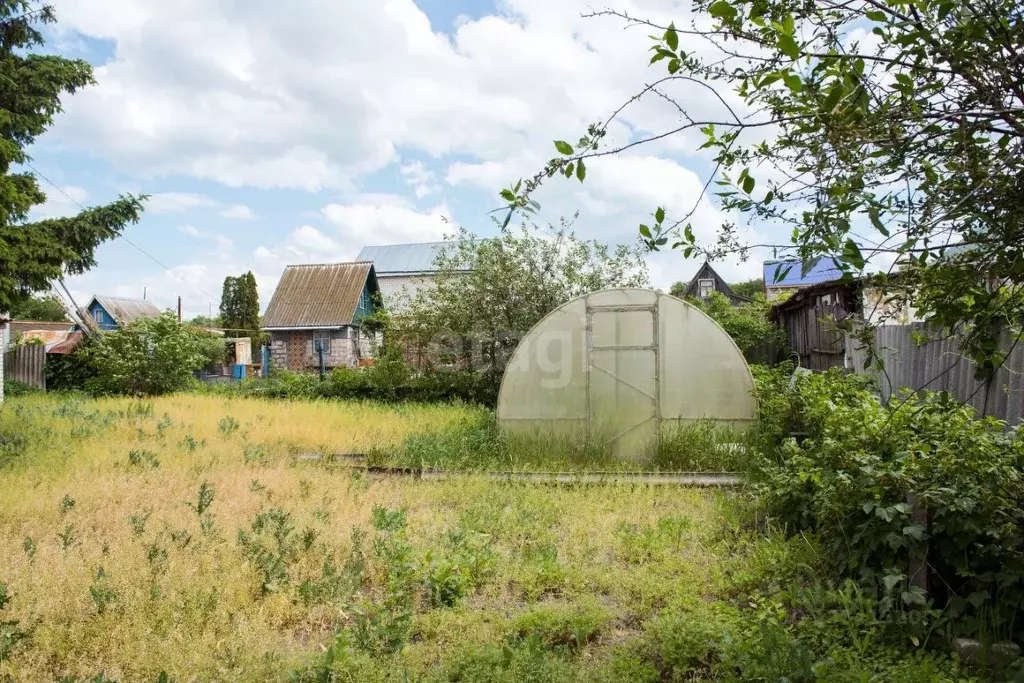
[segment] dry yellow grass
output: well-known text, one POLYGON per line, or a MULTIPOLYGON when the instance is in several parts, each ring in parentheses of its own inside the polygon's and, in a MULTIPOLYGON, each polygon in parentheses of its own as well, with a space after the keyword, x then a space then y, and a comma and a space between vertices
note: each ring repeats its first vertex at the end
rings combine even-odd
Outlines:
MULTIPOLYGON (((10 400, 0 414, 0 577, 14 597, 0 619, 17 619, 28 635, 0 665, 0 673, 29 681, 98 674, 123 681, 155 681, 162 670, 178 681, 280 680, 330 643, 332 625, 351 625, 351 600, 304 603, 296 589, 305 579, 318 580, 327 557, 340 566, 349 553, 352 527, 370 530, 373 507, 406 508, 414 561, 426 572, 428 552, 443 553, 446 532, 463 529, 483 530, 493 558, 491 571, 456 608, 435 609, 418 597, 411 640, 394 660, 415 674, 437 670, 454 650, 499 638, 508 620, 533 603, 593 601, 610 611, 614 620, 592 647, 594 656, 630 636, 658 606, 700 596, 715 579, 717 551, 713 535, 721 513, 716 494, 696 490, 635 488, 597 489, 512 485, 474 479, 429 483, 396 478, 367 480, 348 469, 295 460, 294 455, 305 451, 354 452, 395 443, 410 432, 440 429, 465 413, 453 406, 388 407, 353 403, 290 403, 180 395, 140 403, 128 400, 79 401, 69 404, 47 397, 10 400), (249 530, 257 513, 274 507, 288 513, 297 537, 309 531, 313 542, 288 565, 288 585, 264 596, 258 572, 238 541, 238 531, 249 530), (206 524, 193 508, 204 481, 214 492, 206 524)), ((371 558, 366 593, 380 592, 382 568, 371 558)))

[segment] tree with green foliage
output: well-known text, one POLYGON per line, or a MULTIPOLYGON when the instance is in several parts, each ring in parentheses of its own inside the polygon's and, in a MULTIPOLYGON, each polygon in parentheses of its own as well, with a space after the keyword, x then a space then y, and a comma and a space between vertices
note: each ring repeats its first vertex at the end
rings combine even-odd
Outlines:
POLYGON ((765 291, 764 280, 761 278, 754 278, 749 280, 743 281, 738 283, 730 284, 732 290, 736 295, 752 298, 764 295, 765 291))
POLYGON ((84 209, 78 216, 29 221, 31 209, 47 200, 34 174, 23 170, 12 170, 12 166, 30 164, 26 150, 53 122, 55 115, 61 111, 61 97, 93 83, 92 67, 84 60, 72 60, 49 54, 35 54, 30 51, 43 45, 43 36, 38 26, 55 22, 53 7, 37 6, 26 0, 0 0, 0 165, 0 311, 9 311, 22 304, 34 292, 48 289, 52 280, 84 272, 95 265, 95 249, 100 243, 117 237, 126 225, 138 221, 144 197, 124 195, 109 205, 84 209))
POLYGON ((227 276, 224 281, 220 306, 220 316, 223 327, 235 332, 259 330, 259 299, 256 281, 253 273, 250 271, 237 277, 227 276))
POLYGON ((536 226, 525 226, 521 229, 503 227, 498 238, 481 238, 463 229, 449 241, 450 248, 441 251, 435 264, 438 274, 432 286, 419 289, 397 307, 402 313, 392 318, 390 334, 410 347, 426 351, 432 347, 448 347, 453 355, 468 363, 473 356, 499 379, 505 363, 521 338, 546 315, 563 303, 589 292, 610 287, 646 286, 648 281, 646 265, 641 252, 636 248, 622 246, 612 249, 595 241, 579 239, 572 230, 575 217, 543 230, 536 226))
POLYGON ((185 389, 193 382, 193 373, 207 366, 221 361, 226 353, 223 339, 177 320, 176 315, 168 311, 157 317, 140 318, 113 332, 105 333, 84 349, 85 361, 93 370, 93 376, 86 381, 86 390, 98 394, 156 395, 185 389))
POLYGON ((224 326, 220 315, 211 317, 203 315, 198 315, 187 321, 192 325, 201 328, 220 328, 224 326))
POLYGON ((14 305, 9 312, 11 319, 16 320, 43 321, 52 322, 68 322, 68 316, 63 304, 54 295, 35 296, 22 300, 14 305))
POLYGON ((604 122, 592 124, 576 143, 556 141, 556 154, 538 173, 502 191, 510 212, 535 208, 531 195, 542 182, 557 174, 584 181, 587 162, 646 144, 698 134, 713 171, 706 180, 727 216, 714 243, 698 243, 689 222, 701 200, 669 212, 661 207, 638 230, 650 249, 671 248, 714 258, 758 246, 809 264, 825 258, 850 275, 866 272, 874 261, 900 264, 899 277, 879 276, 876 282, 897 305, 911 301, 920 315, 956 335, 983 375, 991 373, 1006 357, 994 339, 1001 328, 1019 329, 1024 313, 1024 64, 1024 8, 1016 1, 890 0, 694 0, 692 14, 676 24, 643 19, 613 10, 595 12, 653 32, 650 65, 661 71, 604 122), (666 128, 630 123, 639 134, 616 146, 605 146, 607 128, 648 97, 668 102, 681 115, 678 124, 666 128), (737 216, 783 229, 788 238, 753 246, 741 239, 737 216))

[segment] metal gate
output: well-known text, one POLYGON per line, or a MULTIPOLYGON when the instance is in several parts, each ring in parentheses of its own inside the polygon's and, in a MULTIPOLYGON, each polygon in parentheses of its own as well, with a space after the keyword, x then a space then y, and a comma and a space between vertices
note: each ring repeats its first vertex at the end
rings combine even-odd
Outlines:
POLYGON ((611 305, 591 305, 588 300, 586 308, 586 337, 587 371, 586 380, 587 434, 592 443, 605 443, 616 457, 635 459, 643 457, 658 442, 660 435, 659 325, 657 300, 651 304, 611 305))

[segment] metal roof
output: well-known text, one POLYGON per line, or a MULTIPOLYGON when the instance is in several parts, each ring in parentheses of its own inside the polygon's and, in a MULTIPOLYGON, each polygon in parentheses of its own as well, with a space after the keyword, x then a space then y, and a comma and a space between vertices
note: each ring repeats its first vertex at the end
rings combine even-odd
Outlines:
POLYGON ((265 329, 300 328, 312 329, 338 327, 351 324, 357 309, 361 293, 368 282, 372 291, 376 291, 377 286, 373 263, 368 262, 349 262, 333 264, 290 265, 286 267, 263 317, 261 327, 265 329))
POLYGON ((438 270, 435 264, 438 255, 445 250, 453 250, 455 245, 450 242, 428 242, 430 243, 366 246, 362 249, 357 257, 357 261, 372 261, 378 276, 392 276, 416 274, 434 273, 438 270))
POLYGON ((61 354, 67 354, 73 352, 83 339, 83 332, 79 331, 71 331, 64 340, 48 348, 46 353, 61 354))
POLYGON ((779 287, 802 287, 838 279, 843 276, 843 271, 837 267, 831 258, 822 258, 810 267, 807 272, 803 274, 801 262, 796 260, 766 261, 763 266, 763 277, 766 288, 779 287), (789 269, 785 276, 777 280, 776 275, 787 268, 789 269))
POLYGON ((154 304, 146 300, 95 295, 85 310, 91 309, 93 302, 98 302, 114 320, 118 325, 124 325, 144 317, 158 317, 161 312, 154 304))

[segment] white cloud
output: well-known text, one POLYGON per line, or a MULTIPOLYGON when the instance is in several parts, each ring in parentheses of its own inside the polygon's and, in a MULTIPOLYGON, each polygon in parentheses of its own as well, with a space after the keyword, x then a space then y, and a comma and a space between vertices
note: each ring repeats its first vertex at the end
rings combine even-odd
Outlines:
POLYGON ((180 212, 196 208, 216 206, 216 202, 211 198, 203 194, 170 192, 151 194, 144 207, 147 212, 160 214, 165 213, 180 212))
POLYGON ((402 165, 399 169, 407 184, 413 187, 415 195, 417 199, 422 199, 431 194, 438 191, 440 187, 436 182, 435 176, 434 172, 429 170, 421 161, 414 162, 402 165))
MULTIPOLYGON (((52 136, 66 146, 86 149, 121 170, 144 177, 179 174, 226 186, 333 191, 320 214, 296 214, 285 237, 250 241, 224 227, 239 245, 232 257, 212 251, 208 263, 187 266, 204 289, 219 294, 221 277, 255 266, 265 304, 284 264, 352 259, 367 244, 429 241, 455 229, 442 220, 470 194, 500 203, 496 192, 517 178, 534 173, 553 152, 552 139, 575 140, 591 122, 601 120, 660 72, 648 68, 648 30, 623 31, 618 19, 582 19, 590 0, 501 0, 492 16, 457 21, 450 35, 432 32, 427 16, 410 0, 379 0, 359 3, 301 0, 291 3, 183 0, 170 3, 159 0, 61 0, 61 27, 114 43, 113 59, 95 71, 99 84, 71 97, 52 136), (356 195, 369 174, 390 167, 407 186, 408 199, 387 195, 356 195)), ((579 235, 617 243, 635 240, 636 226, 661 204, 677 213, 690 209, 702 186, 691 136, 639 148, 634 155, 591 161, 586 185, 554 178, 538 194, 544 222, 580 209, 579 235)), ((620 142, 643 132, 678 125, 679 112, 656 96, 629 106, 608 136, 620 142)), ((252 218, 253 210, 199 193, 154 194, 146 210, 157 213, 211 210, 226 219, 252 218)), ((681 0, 620 0, 615 6, 635 16, 686 23, 689 5, 681 0)), ((652 278, 657 285, 688 278, 699 264, 671 255, 652 257, 652 278)), ((720 114, 723 106, 706 89, 682 84, 673 93, 696 111, 720 114)), ((698 238, 709 239, 724 217, 706 201, 693 216, 698 238)), ((721 273, 732 280, 750 277, 758 268, 750 263, 722 265, 721 273)), ((488 231, 486 216, 460 216, 472 230, 488 231)))
POLYGON ((256 218, 256 215, 251 208, 243 204, 236 204, 229 207, 218 213, 220 216, 231 219, 252 219, 256 218))
MULTIPOLYGON (((632 243, 637 239, 639 223, 653 223, 652 215, 659 206, 666 208, 668 219, 681 218, 692 210, 693 214, 689 221, 699 242, 708 245, 714 242, 718 229, 728 217, 707 198, 697 201, 703 189, 703 180, 695 173, 674 160, 654 156, 622 155, 594 160, 589 167, 586 183, 556 177, 549 180, 535 195, 542 208, 535 220, 540 223, 555 222, 559 216, 570 216, 578 209, 581 215, 575 227, 579 236, 609 243, 632 243)), ((535 162, 531 159, 521 158, 504 162, 486 162, 479 164, 460 162, 450 165, 445 180, 454 185, 474 185, 484 189, 499 187, 504 179, 518 177, 535 162)), ((650 255, 651 285, 665 288, 676 280, 690 278, 700 265, 698 257, 684 260, 678 251, 650 255)), ((724 278, 741 281, 756 276, 760 270, 758 252, 745 262, 736 259, 715 265, 724 278)), ((743 230, 743 236, 752 243, 757 237, 752 230, 743 230)), ((495 196, 496 207, 500 200, 495 196)))
MULTIPOLYGON (((286 265, 351 261, 356 257, 361 248, 368 245, 419 242, 440 240, 451 228, 443 220, 448 210, 443 204, 426 211, 418 211, 400 198, 388 195, 366 195, 357 198, 353 202, 329 204, 322 209, 322 216, 331 226, 327 229, 320 229, 308 224, 301 225, 290 231, 281 243, 274 245, 260 245, 252 253, 252 258, 259 270, 274 275, 266 278, 268 285, 275 286, 280 273, 286 265)), ((269 301, 270 288, 263 302, 269 301)))
POLYGON ((195 227, 191 225, 181 225, 177 227, 178 231, 188 236, 196 238, 200 237, 203 233, 195 227))
MULTIPOLYGON (((510 158, 529 148, 549 153, 553 137, 572 139, 626 100, 652 75, 647 67, 649 42, 641 31, 622 31, 621 20, 580 18, 589 7, 586 1, 502 0, 500 13, 458 22, 451 36, 433 32, 427 17, 411 0, 336 3, 302 0, 289 4, 232 0, 211 6, 198 0, 137 0, 129 13, 116 0, 65 0, 61 6, 62 25, 92 37, 115 41, 115 59, 96 70, 98 85, 72 97, 56 134, 67 144, 87 148, 120 166, 151 174, 183 173, 233 186, 353 189, 352 180, 399 160, 398 149, 408 148, 434 156, 457 154, 483 160, 510 158)), ((629 127, 666 125, 679 120, 675 108, 655 98, 631 106, 623 117, 629 127)), ((687 20, 688 6, 680 0, 623 0, 621 10, 659 20, 687 20)), ((675 94, 700 107, 720 107, 712 95, 699 88, 681 86, 675 94)), ((407 164, 417 197, 427 197, 432 187, 407 164)))
POLYGON ((323 215, 329 221, 337 225, 343 242, 354 244, 389 244, 411 242, 427 242, 441 239, 446 232, 453 232, 445 221, 449 210, 443 205, 439 205, 425 212, 418 211, 396 197, 369 197, 351 204, 331 204, 323 208, 323 215))

